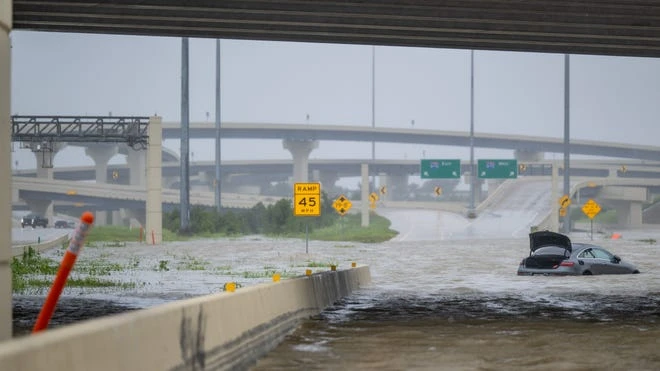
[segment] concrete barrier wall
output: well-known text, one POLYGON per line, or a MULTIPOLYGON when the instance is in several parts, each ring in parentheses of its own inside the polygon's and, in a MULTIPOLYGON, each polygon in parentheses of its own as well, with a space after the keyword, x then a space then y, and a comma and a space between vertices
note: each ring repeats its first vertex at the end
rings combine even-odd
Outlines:
POLYGON ((223 370, 247 368, 272 349, 304 320, 318 313, 341 298, 370 283, 371 277, 367 265, 345 270, 331 271, 238 289, 234 292, 224 292, 75 324, 0 343, 0 365, 3 370, 81 370, 223 370))
POLYGON ((27 244, 21 245, 16 245, 12 246, 12 256, 17 257, 22 255, 31 247, 38 252, 43 252, 49 249, 56 247, 61 247, 65 243, 69 241, 70 236, 67 234, 51 240, 40 243, 27 244))

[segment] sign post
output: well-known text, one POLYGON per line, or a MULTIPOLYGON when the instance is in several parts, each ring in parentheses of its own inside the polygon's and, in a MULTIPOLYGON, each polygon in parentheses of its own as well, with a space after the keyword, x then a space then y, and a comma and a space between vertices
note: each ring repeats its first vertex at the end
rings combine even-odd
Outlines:
POLYGON ((590 219, 591 223, 591 240, 593 240, 593 219, 601 210, 601 206, 592 199, 590 199, 583 205, 582 210, 590 219))
MULTIPOLYGON (((320 183, 294 183, 294 203, 293 208, 294 216, 321 216, 321 187, 320 183)), ((308 253, 308 223, 306 223, 306 253, 308 253)))
POLYGON ((420 175, 422 179, 452 178, 456 179, 460 178, 461 171, 460 166, 460 159, 422 159, 420 165, 420 175))
POLYGON ((478 178, 487 179, 516 179, 518 174, 518 165, 516 159, 488 159, 484 160, 478 160, 478 178))

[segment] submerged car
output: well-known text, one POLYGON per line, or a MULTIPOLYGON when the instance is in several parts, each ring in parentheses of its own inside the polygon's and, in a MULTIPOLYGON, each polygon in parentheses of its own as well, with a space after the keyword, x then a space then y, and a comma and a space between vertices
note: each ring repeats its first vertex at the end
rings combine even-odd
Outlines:
POLYGON ((530 255, 522 260, 517 271, 517 275, 586 275, 609 274, 635 274, 640 272, 633 264, 623 261, 616 255, 597 245, 582 243, 572 243, 568 237, 562 234, 549 231, 537 231, 530 234, 530 255))

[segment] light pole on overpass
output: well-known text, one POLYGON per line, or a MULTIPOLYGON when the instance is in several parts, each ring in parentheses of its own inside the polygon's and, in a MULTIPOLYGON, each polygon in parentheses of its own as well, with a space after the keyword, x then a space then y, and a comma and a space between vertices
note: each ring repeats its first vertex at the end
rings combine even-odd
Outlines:
POLYGON ((472 218, 476 217, 475 206, 475 193, 476 173, 474 163, 474 50, 471 50, 470 55, 470 185, 470 200, 467 214, 468 218, 472 218))
POLYGON ((216 128, 215 139, 215 179, 214 184, 215 200, 215 204, 217 212, 220 213, 221 209, 221 138, 220 132, 221 128, 221 70, 220 51, 221 47, 220 43, 220 39, 216 39, 216 81, 215 92, 216 96, 215 109, 215 124, 216 128))
MULTIPOLYGON (((564 195, 568 195, 570 197, 570 121, 570 55, 565 53, 564 60, 564 160, 563 187, 564 195)), ((570 212, 567 212, 563 219, 563 230, 565 234, 570 233, 570 212)))

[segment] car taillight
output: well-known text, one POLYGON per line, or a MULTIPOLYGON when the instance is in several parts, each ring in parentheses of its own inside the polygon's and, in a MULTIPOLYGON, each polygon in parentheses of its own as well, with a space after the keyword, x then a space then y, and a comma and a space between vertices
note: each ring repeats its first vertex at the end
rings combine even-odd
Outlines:
POLYGON ((570 261, 562 261, 560 264, 560 266, 568 267, 572 267, 576 264, 574 262, 570 261))

